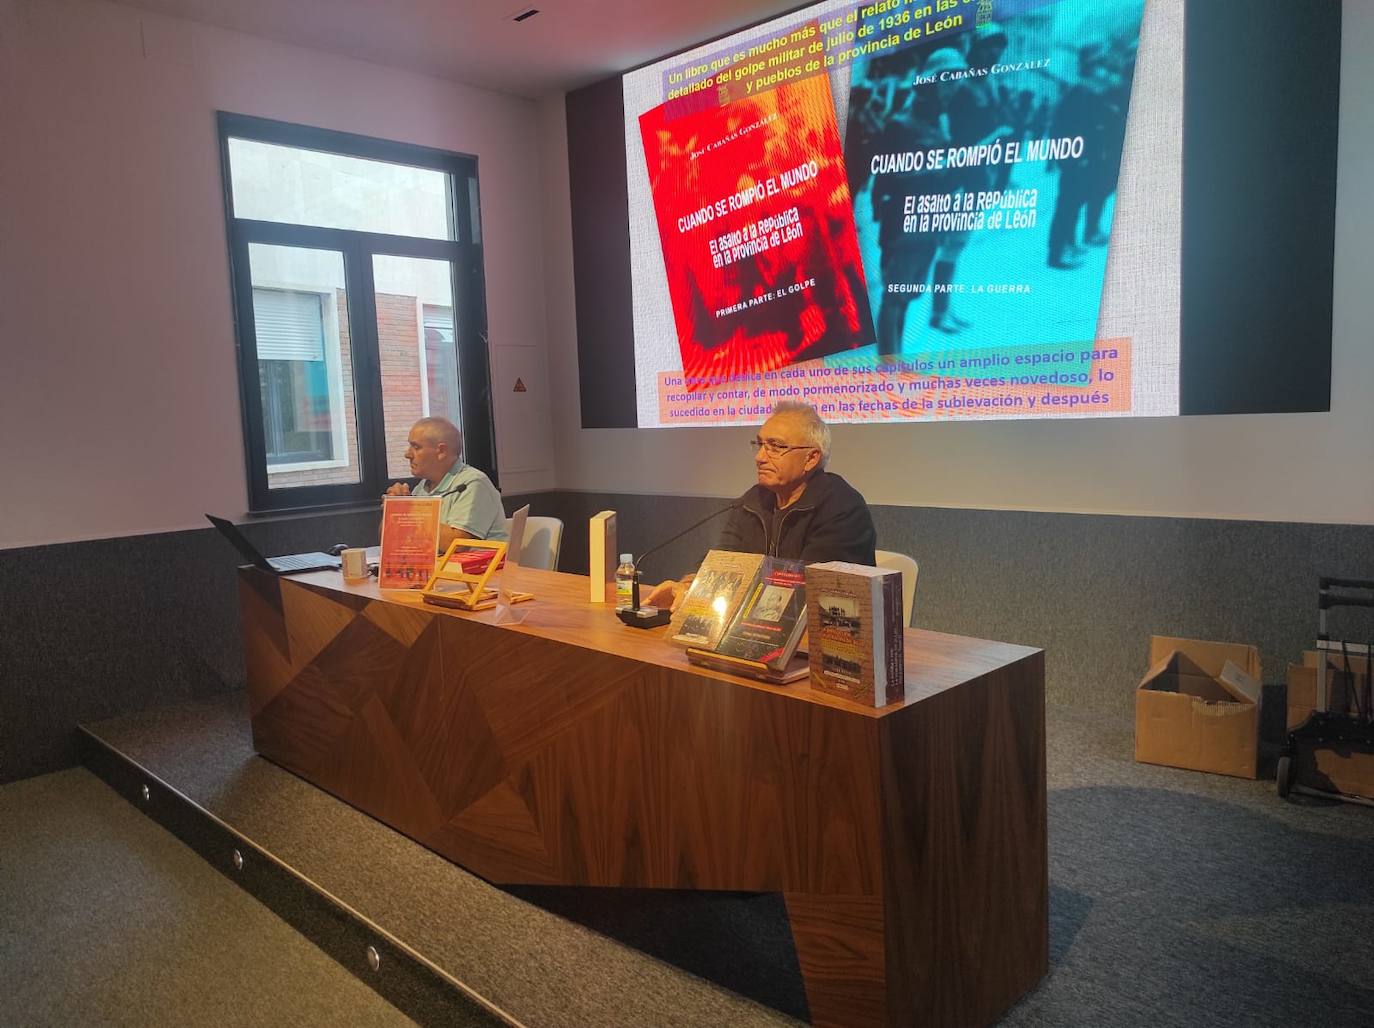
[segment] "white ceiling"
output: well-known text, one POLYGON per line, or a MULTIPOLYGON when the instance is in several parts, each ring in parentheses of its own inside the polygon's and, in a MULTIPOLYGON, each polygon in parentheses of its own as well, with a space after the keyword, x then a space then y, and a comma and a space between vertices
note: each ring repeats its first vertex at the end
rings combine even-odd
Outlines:
POLYGON ((523 0, 121 0, 128 6, 531 98, 575 88, 799 6, 798 0, 523 0), (541 13, 518 24, 511 18, 533 6, 541 13))

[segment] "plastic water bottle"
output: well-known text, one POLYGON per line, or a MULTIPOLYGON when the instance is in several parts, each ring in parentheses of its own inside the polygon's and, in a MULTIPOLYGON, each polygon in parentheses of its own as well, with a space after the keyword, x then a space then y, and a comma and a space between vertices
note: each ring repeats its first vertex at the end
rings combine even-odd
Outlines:
POLYGON ((632 598, 635 569, 632 554, 623 552, 619 557, 620 561, 615 573, 616 595, 616 608, 630 608, 633 602, 632 598))

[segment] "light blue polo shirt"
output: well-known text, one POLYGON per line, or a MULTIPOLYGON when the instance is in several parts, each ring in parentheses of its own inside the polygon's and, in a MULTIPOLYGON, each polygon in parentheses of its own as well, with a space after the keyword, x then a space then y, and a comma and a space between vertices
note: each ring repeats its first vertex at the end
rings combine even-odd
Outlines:
POLYGON ((508 542, 504 511, 499 492, 482 471, 468 465, 460 458, 431 491, 423 478, 412 490, 411 495, 419 497, 430 496, 443 496, 440 520, 441 524, 466 531, 476 538, 508 542), (467 488, 457 492, 464 483, 468 483, 467 488))

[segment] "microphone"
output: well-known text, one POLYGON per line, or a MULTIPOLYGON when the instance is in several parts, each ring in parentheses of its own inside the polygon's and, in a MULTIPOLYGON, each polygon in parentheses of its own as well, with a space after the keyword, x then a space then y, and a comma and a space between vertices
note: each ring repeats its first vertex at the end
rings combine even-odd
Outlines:
POLYGON ((429 493, 428 497, 443 497, 460 495, 463 492, 473 483, 469 480, 449 489, 439 492, 429 493))
POLYGON ((640 566, 647 557, 656 553, 689 533, 722 515, 742 507, 742 500, 736 500, 725 507, 717 510, 695 522, 679 532, 644 551, 634 563, 634 572, 631 589, 631 607, 617 611, 617 615, 625 624, 639 628, 649 628, 668 623, 671 617, 671 611, 658 609, 649 614, 641 610, 639 599, 640 575, 640 566))
MULTIPOLYGON (((439 498, 460 495, 471 485, 473 480, 470 480, 444 490, 436 492, 427 493, 424 498, 439 498)), ((410 496, 415 496, 412 486, 411 492, 403 495, 410 496)), ((388 494, 383 494, 384 500, 388 494)))

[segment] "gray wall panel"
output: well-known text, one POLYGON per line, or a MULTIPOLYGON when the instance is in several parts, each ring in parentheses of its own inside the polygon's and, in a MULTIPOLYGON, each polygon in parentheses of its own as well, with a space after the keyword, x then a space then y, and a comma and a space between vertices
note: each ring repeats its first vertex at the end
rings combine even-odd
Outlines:
MULTIPOLYGON (((207 525, 206 529, 0 550, 0 783, 76 765, 75 724, 244 687, 244 675, 235 576, 240 557, 227 541, 207 525)), ((340 541, 362 546, 377 543, 379 523, 375 509, 342 513, 250 520, 240 528, 267 555, 326 549, 340 541)))

